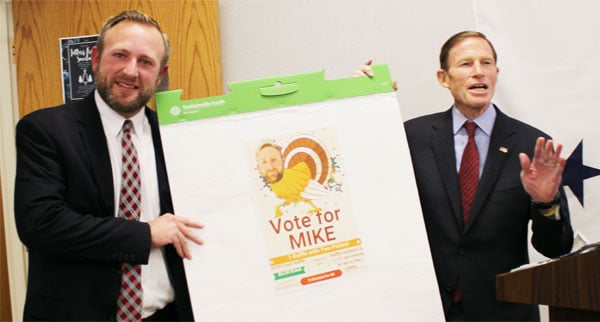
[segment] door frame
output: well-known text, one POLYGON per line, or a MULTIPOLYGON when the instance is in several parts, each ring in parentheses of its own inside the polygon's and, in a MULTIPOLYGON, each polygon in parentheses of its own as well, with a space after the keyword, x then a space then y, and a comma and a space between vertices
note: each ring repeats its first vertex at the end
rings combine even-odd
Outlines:
POLYGON ((0 156, 2 161, 0 165, 0 184, 2 196, 2 215, 5 233, 5 246, 6 244, 8 274, 12 319, 16 321, 21 321, 25 298, 27 273, 26 266, 26 252, 17 234, 14 216, 14 181, 16 169, 15 127, 18 120, 18 99, 16 83, 16 70, 12 57, 12 50, 11 46, 14 35, 12 9, 12 1, 0 2, 0 22, 5 20, 6 24, 0 24, 0 39, 4 45, 0 46, 0 70, 10 71, 10 73, 0 73, 0 156))

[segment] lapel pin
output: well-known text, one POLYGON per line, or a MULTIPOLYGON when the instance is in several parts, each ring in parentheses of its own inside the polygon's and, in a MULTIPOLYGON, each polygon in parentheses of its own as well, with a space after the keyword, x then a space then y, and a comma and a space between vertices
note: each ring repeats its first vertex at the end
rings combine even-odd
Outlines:
POLYGON ((508 152, 508 148, 502 146, 502 147, 499 148, 499 151, 504 152, 502 153, 507 153, 508 152))

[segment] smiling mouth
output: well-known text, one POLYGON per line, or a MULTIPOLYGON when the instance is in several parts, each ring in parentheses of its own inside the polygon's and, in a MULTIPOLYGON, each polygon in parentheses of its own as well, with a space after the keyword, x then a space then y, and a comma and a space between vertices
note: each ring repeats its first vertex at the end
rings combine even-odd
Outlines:
POLYGON ((116 82, 119 86, 130 89, 136 89, 137 87, 138 86, 123 83, 121 82, 116 82))

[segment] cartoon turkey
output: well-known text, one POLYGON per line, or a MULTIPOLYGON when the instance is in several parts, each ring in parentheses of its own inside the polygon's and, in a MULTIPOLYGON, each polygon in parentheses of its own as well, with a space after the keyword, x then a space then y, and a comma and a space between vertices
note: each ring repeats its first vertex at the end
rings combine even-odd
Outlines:
POLYGON ((276 196, 284 200, 282 204, 277 205, 274 214, 278 217, 282 215, 281 207, 286 206, 294 202, 305 202, 311 206, 309 214, 315 213, 321 210, 312 200, 322 199, 328 193, 328 189, 324 184, 329 175, 330 167, 327 153, 320 143, 311 137, 300 136, 291 140, 283 149, 272 143, 263 143, 257 151, 256 156, 259 172, 276 196))

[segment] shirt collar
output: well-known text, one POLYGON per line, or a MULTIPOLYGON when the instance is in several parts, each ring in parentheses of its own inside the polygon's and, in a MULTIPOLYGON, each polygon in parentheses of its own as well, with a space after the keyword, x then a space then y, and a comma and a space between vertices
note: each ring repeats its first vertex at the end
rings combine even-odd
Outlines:
MULTIPOLYGON (((99 94, 97 90, 95 90, 94 97, 104 128, 108 132, 104 134, 108 137, 115 137, 119 136, 124 122, 126 119, 111 108, 108 105, 102 98, 99 94)), ((145 108, 142 108, 136 115, 130 118, 133 124, 133 133, 139 135, 143 134, 144 129, 143 122, 145 115, 145 113, 141 111, 145 108)))
MULTIPOLYGON (((490 103, 490 105, 482 115, 477 118, 473 120, 482 131, 489 136, 491 136, 492 131, 496 116, 496 111, 494 105, 490 103)), ((455 105, 452 108, 453 130, 455 136, 463 126, 468 119, 462 114, 458 110, 455 105)))

